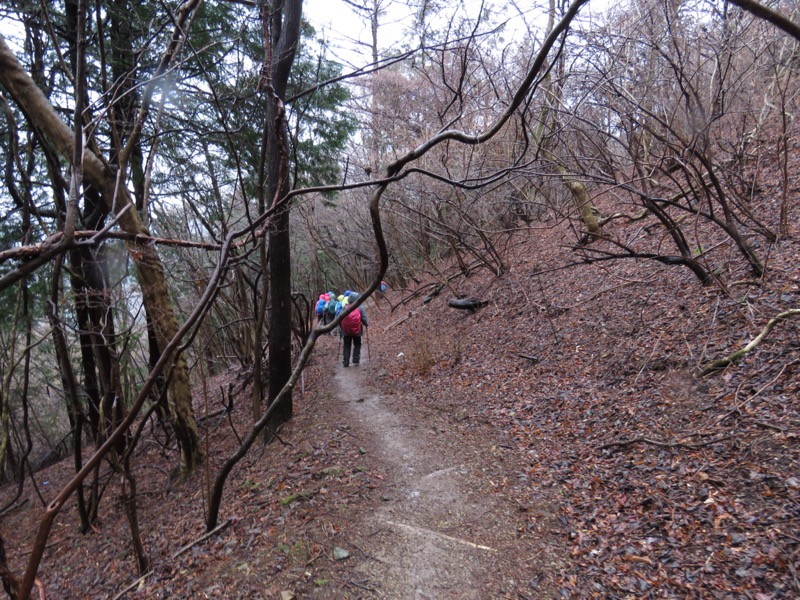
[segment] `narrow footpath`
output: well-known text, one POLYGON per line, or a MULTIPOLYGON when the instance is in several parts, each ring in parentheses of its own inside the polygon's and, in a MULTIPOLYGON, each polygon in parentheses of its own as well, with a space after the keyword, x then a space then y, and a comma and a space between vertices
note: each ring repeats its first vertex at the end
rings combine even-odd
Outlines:
POLYGON ((451 412, 414 399, 381 393, 381 363, 367 361, 356 367, 335 367, 336 392, 333 400, 343 407, 342 416, 376 470, 386 474, 377 496, 379 504, 370 510, 363 510, 343 534, 347 539, 358 539, 359 552, 352 559, 353 578, 363 582, 364 598, 419 599, 453 599, 538 598, 555 597, 554 574, 559 566, 550 545, 537 535, 551 516, 543 506, 522 506, 494 492, 496 480, 508 476, 492 440, 460 433, 452 425, 451 412), (531 527, 533 510, 542 527, 531 527))

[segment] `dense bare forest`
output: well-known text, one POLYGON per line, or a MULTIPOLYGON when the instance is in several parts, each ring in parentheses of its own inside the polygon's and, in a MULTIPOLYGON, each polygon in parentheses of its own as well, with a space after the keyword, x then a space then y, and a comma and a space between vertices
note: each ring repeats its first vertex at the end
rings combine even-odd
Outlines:
MULTIPOLYGON (((750 469, 783 503, 773 518, 796 532, 798 476, 797 317, 800 313, 798 258, 798 7, 787 2, 635 0, 606 7, 582 0, 536 4, 413 0, 341 0, 364 40, 331 39, 299 0, 220 0, 144 3, 128 0, 0 3, 0 159, 0 478, 3 482, 0 575, 9 597, 74 597, 47 584, 54 575, 43 565, 56 526, 66 523, 89 540, 111 513, 123 515, 129 572, 90 596, 105 597, 127 580, 154 572, 152 532, 140 525, 156 507, 141 492, 144 469, 156 454, 167 461, 159 493, 197 484, 181 519, 212 533, 229 524, 231 475, 291 426, 300 390, 320 394, 326 377, 314 362, 348 312, 370 304, 388 340, 385 354, 420 336, 419 311, 450 299, 456 323, 441 315, 425 329, 450 331, 430 347, 418 341, 383 373, 397 387, 431 384, 444 391, 478 379, 471 362, 496 351, 474 346, 467 361, 461 325, 491 309, 517 326, 488 334, 503 348, 529 325, 543 341, 532 351, 521 341, 514 352, 528 367, 562 356, 554 369, 525 375, 538 392, 516 389, 532 412, 545 400, 565 403, 551 412, 569 422, 572 396, 552 393, 573 363, 575 390, 584 386, 598 403, 592 428, 620 434, 597 440, 606 462, 595 467, 609 481, 632 466, 612 458, 616 451, 637 445, 697 452, 738 434, 697 427, 691 435, 677 416, 659 436, 633 430, 614 413, 601 407, 606 389, 592 380, 596 369, 621 374, 615 394, 629 397, 656 367, 721 402, 718 424, 746 412, 755 396, 771 397, 783 412, 759 417, 762 427, 781 436, 773 470, 750 469), (326 325, 319 325, 313 309, 320 292, 362 291, 361 298, 326 325), (45 489, 38 474, 58 463, 71 474, 45 489), (704 331, 667 333, 670 322, 692 323, 704 331), (214 434, 236 408, 236 427, 214 434), (402 37, 390 32, 399 15, 405 25, 402 37)), ((604 547, 595 538, 598 506, 563 503, 583 528, 568 528, 576 570, 551 579, 549 591, 575 597, 658 597, 657 573, 674 559, 619 551, 653 575, 615 587, 587 561, 604 547)), ((776 598, 800 594, 797 533, 779 533, 748 521, 749 536, 772 542, 762 561, 778 563, 739 586, 691 562, 702 585, 663 577, 664 595, 776 598)), ((470 420, 486 413, 516 441, 546 434, 545 418, 521 423, 503 395, 522 374, 498 369, 470 420)), ((562 456, 536 475, 542 480, 569 469, 576 459, 562 456)), ((698 462, 705 487, 725 485, 698 462)), ((710 528, 736 516, 730 507, 714 514, 710 528)), ((600 531, 609 540, 624 533, 613 520, 600 531)), ((622 508, 635 493, 623 487, 613 495, 622 508)), ((734 555, 742 542, 734 531, 726 541, 734 555)))

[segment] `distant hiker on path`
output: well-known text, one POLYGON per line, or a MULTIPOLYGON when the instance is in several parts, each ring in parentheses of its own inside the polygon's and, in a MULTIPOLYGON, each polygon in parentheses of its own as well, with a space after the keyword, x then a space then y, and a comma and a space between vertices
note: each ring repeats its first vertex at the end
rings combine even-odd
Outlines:
MULTIPOLYGON (((363 305, 346 316, 342 321, 340 325, 343 337, 343 366, 348 367, 350 363, 351 349, 352 346, 352 361, 353 365, 359 365, 360 361, 361 347, 361 338, 364 327, 368 326, 367 318, 363 305)), ((361 295, 355 292, 350 292, 347 300, 351 303, 355 302, 361 295)))
POLYGON ((336 302, 334 293, 331 291, 325 294, 326 305, 323 311, 324 315, 323 325, 329 324, 333 319, 335 315, 335 306, 336 302))
POLYGON ((325 294, 321 294, 315 307, 315 312, 317 316, 318 320, 318 326, 324 324, 327 302, 325 294))

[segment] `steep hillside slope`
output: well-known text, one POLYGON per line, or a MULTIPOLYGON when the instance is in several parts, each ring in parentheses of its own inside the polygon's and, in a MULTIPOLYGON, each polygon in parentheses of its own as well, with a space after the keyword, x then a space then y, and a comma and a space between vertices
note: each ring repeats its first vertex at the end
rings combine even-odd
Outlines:
POLYGON ((800 318, 782 320, 757 348, 726 370, 699 378, 700 367, 744 346, 777 314, 800 305, 800 246, 796 237, 760 250, 768 255, 770 270, 761 280, 726 271, 727 286, 702 286, 688 269, 642 260, 620 260, 560 269, 577 258, 565 244, 559 227, 517 237, 508 273, 497 279, 481 273, 453 282, 454 291, 489 302, 475 313, 448 309, 449 289, 423 305, 418 299, 395 309, 397 316, 384 335, 397 354, 388 371, 393 386, 424 401, 434 396, 447 396, 465 434, 477 423, 490 422, 514 440, 502 449, 517 467, 516 476, 500 483, 501 490, 522 502, 545 491, 559 508, 560 532, 570 545, 573 567, 561 575, 559 585, 569 597, 794 597, 800 593, 797 571, 800 567, 800 350, 800 318))

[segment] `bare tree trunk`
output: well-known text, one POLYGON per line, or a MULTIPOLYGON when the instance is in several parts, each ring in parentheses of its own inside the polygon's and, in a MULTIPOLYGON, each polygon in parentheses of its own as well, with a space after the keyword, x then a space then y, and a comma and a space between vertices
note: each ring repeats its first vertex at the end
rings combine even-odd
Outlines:
MULTIPOLYGON (((64 257, 59 257, 56 261, 51 287, 48 315, 50 320, 56 356, 59 366, 64 393, 66 397, 67 410, 72 431, 73 445, 73 456, 76 472, 81 470, 81 432, 79 428, 83 426, 83 416, 78 395, 78 385, 72 367, 66 337, 57 309, 60 296, 61 262, 64 257)), ((86 533, 89 529, 91 522, 87 509, 82 485, 77 490, 77 506, 81 524, 80 528, 82 533, 86 533)))
MULTIPOLYGON (((287 204, 276 211, 271 221, 269 232, 269 334, 269 403, 273 402, 288 380, 291 373, 291 325, 292 319, 291 290, 291 263, 289 222, 290 208, 287 204)), ((275 128, 270 137, 270 190, 275 192, 270 195, 274 199, 285 196, 289 191, 288 171, 286 167, 288 162, 288 145, 283 121, 285 117, 281 116, 276 119, 275 128)), ((273 431, 281 424, 291 418, 293 409, 291 393, 274 412, 268 426, 273 431)), ((256 348, 256 352, 260 352, 261 348, 256 348)))
POLYGON ((260 420, 262 412, 262 405, 265 394, 264 370, 263 366, 264 354, 263 344, 265 323, 267 313, 270 282, 268 275, 269 269, 265 242, 262 238, 259 242, 259 260, 262 267, 262 274, 260 302, 255 305, 256 310, 254 330, 252 338, 253 364, 252 411, 254 424, 260 420))
POLYGON ((7 352, 7 371, 3 376, 0 385, 0 474, 5 475, 5 467, 12 451, 10 431, 11 413, 11 384, 14 372, 16 347, 17 327, 19 315, 23 302, 23 288, 24 282, 21 283, 17 297, 11 334, 10 338, 12 342, 7 352))
MULTIPOLYGON (((267 148, 269 164, 268 185, 270 207, 276 209, 269 226, 269 358, 269 404, 274 403, 291 376, 291 330, 292 309, 291 298, 290 205, 275 206, 290 190, 287 121, 283 104, 289 77, 300 38, 302 0, 287 0, 278 4, 279 9, 270 10, 272 3, 263 3, 262 20, 268 33, 265 37, 266 57, 261 85, 267 92, 267 148)), ((292 397, 290 392, 279 406, 275 407, 267 425, 273 430, 292 416, 292 397)))
POLYGON ((130 467, 130 455, 126 453, 121 465, 122 474, 121 493, 121 499, 131 532, 133 549, 137 565, 139 576, 145 575, 150 567, 150 563, 145 551, 138 522, 137 495, 136 481, 130 467))
MULTIPOLYGON (((8 475, 6 468, 10 467, 18 485, 15 494, 7 499, 7 504, 0 512, 17 502, 23 491, 26 463, 33 446, 29 423, 29 400, 31 352, 24 352, 22 381, 18 388, 22 413, 22 435, 14 435, 21 445, 17 457, 10 434, 10 428, 14 427, 14 422, 10 417, 10 392, 12 379, 16 362, 13 358, 15 346, 12 342, 11 349, 11 358, 8 362, 8 371, 3 378, 0 393, 0 421, 2 425, 2 444, 6 451, 0 450, 0 466, 4 477, 8 475)), ((29 281, 20 281, 17 305, 14 316, 14 333, 10 339, 15 340, 22 334, 23 348, 30 348, 32 342, 33 320, 31 315, 29 281), (25 333, 18 331, 20 320, 25 333)), ((22 245, 30 243, 33 231, 29 198, 23 201, 18 193, 9 169, 6 173, 7 190, 16 199, 20 200, 22 221, 22 245)), ((13 140, 12 147, 16 146, 16 131, 11 131, 10 136, 13 140)), ((13 126, 13 121, 9 118, 9 124, 13 126)), ((25 195, 29 194, 29 186, 25 195)))
POLYGON ((2 580, 3 587, 11 600, 17 600, 19 597, 20 583, 8 566, 3 537, 0 534, 0 580, 2 580))

